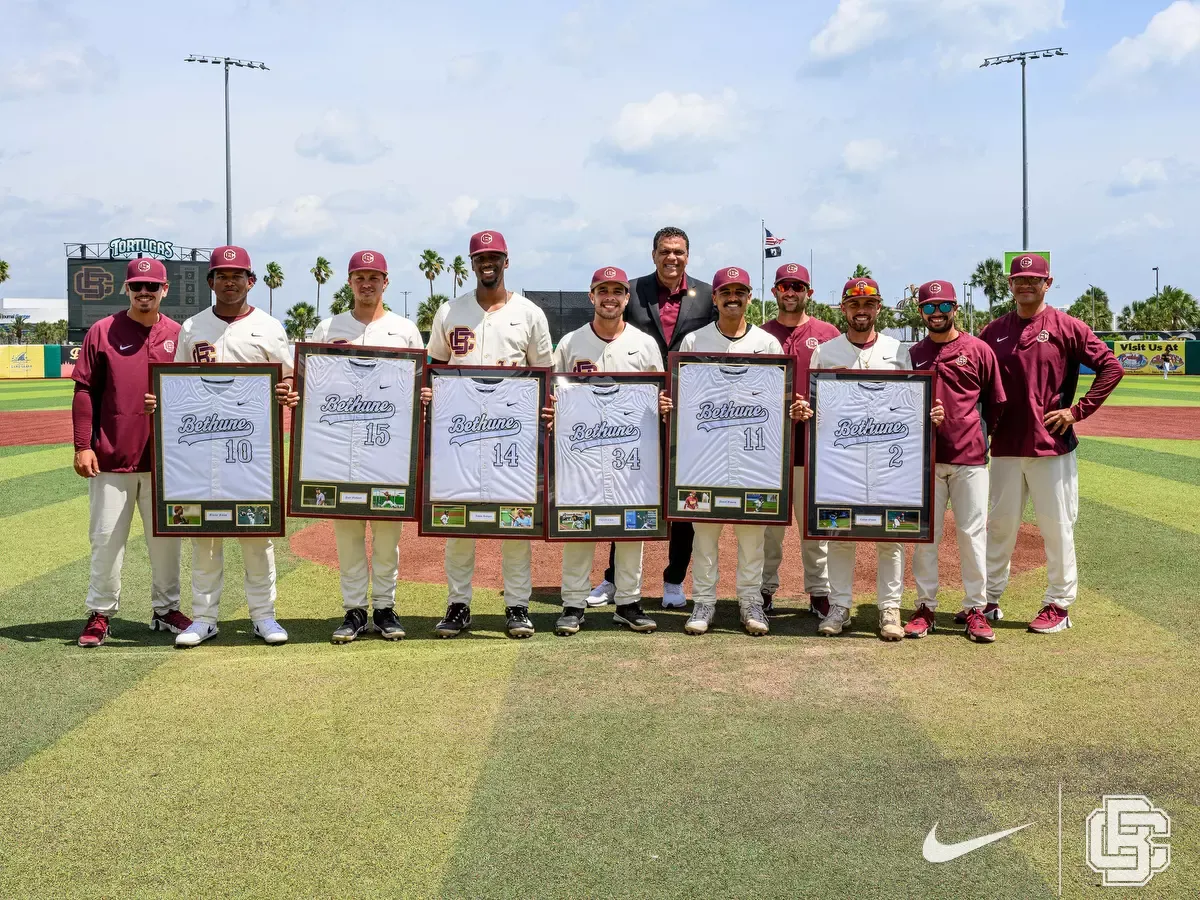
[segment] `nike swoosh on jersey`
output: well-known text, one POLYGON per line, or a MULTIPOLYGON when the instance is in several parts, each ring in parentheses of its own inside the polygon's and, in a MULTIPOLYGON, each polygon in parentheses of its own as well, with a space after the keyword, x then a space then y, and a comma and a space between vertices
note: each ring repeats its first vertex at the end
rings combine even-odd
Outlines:
POLYGON ((930 863, 940 863, 950 861, 1029 827, 1035 823, 1028 823, 1024 825, 975 838, 951 844, 943 844, 936 837, 937 823, 935 824, 925 839, 922 849, 922 856, 930 863))
POLYGON ((120 345, 119 350, 123 352, 124 351, 129 349, 135 345, 131 344, 129 345, 120 345))
POLYGON ((257 333, 251 332, 251 336, 256 337, 263 337, 264 335, 257 333))
POLYGON ((634 350, 630 350, 632 351, 627 351, 628 355, 634 355, 638 353, 640 351, 634 350))
POLYGON ((521 323, 518 321, 509 322, 510 326, 519 326, 521 323))
POLYGON ((1005 337, 999 337, 995 338, 995 342, 1000 342, 1004 341, 1008 339, 1006 335, 1005 337))
POLYGON ((928 362, 920 362, 915 364, 915 368, 920 368, 928 364, 926 363, 928 362))

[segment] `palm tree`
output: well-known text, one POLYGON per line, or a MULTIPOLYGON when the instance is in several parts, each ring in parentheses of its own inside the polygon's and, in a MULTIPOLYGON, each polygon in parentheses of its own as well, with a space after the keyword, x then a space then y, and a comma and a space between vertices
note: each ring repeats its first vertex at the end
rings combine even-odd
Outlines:
POLYGON ((347 282, 335 292, 330 308, 331 315, 336 315, 353 309, 354 303, 354 298, 352 289, 347 282))
POLYGON ((420 271, 424 273, 430 284, 430 297, 433 298, 433 283, 436 278, 445 271, 445 261, 435 250, 427 249, 422 253, 418 267, 420 271))
POLYGON ((431 330, 435 315, 439 307, 450 299, 441 294, 431 294, 429 299, 421 302, 417 311, 416 323, 419 331, 427 332, 431 330))
POLYGON ((305 302, 299 302, 287 310, 284 322, 285 332, 290 339, 296 341, 303 341, 307 336, 320 323, 316 311, 312 305, 305 302))
POLYGON ((869 268, 861 264, 857 264, 850 278, 852 279, 865 278, 873 278, 872 273, 869 268))
POLYGON ((1192 296, 1184 290, 1166 284, 1153 302, 1159 311, 1159 315, 1167 322, 1167 330, 1179 331, 1200 325, 1200 307, 1192 296))
POLYGON ((457 289, 465 284, 470 274, 470 269, 466 262, 461 255, 457 255, 452 262, 450 266, 450 271, 453 275, 453 297, 457 296, 457 289))
POLYGON ((989 313, 995 316, 995 305, 1002 302, 1009 296, 1009 284, 1002 262, 999 258, 991 257, 979 262, 968 284, 973 287, 982 289, 988 301, 989 313))
POLYGON ((321 256, 318 256, 315 265, 310 271, 317 283, 316 308, 315 314, 319 316, 320 298, 320 287, 327 282, 332 275, 332 267, 328 260, 321 256))
POLYGON ((9 264, 0 258, 0 285, 7 281, 10 277, 9 264))
POLYGON ((269 290, 269 313, 273 315, 273 290, 281 287, 284 282, 284 274, 282 269, 278 263, 273 261, 267 263, 265 270, 265 275, 264 282, 269 290))
POLYGON ((14 343, 23 343, 25 331, 25 323, 30 317, 27 315, 18 314, 13 316, 13 320, 10 327, 10 331, 14 343))
POLYGON ((1086 322, 1093 331, 1111 331, 1113 318, 1109 303, 1109 297, 1103 289, 1096 287, 1089 287, 1089 289, 1080 295, 1067 311, 1069 315, 1086 322))

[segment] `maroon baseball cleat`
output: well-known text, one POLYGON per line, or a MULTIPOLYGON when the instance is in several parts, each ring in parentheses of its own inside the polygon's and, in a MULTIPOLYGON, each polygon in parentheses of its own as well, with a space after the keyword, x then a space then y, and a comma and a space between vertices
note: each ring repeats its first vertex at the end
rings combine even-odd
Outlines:
POLYGON ((1067 610, 1052 604, 1046 604, 1028 627, 1030 631, 1043 634, 1054 633, 1071 627, 1071 622, 1067 610))
POLYGON ((976 609, 970 609, 966 611, 965 635, 971 640, 978 642, 991 642, 995 641, 995 635, 983 611, 976 609))
POLYGON ((905 627, 904 632, 906 637, 915 638, 922 638, 936 630, 935 626, 934 611, 925 604, 921 604, 905 627))
POLYGON ((810 596, 810 604, 809 611, 818 617, 823 619, 829 615, 830 607, 829 598, 826 596, 810 596))
POLYGON ((79 647, 91 648, 100 646, 105 640, 109 632, 109 617, 99 612, 91 612, 83 631, 78 640, 79 647))
MULTIPOLYGON (((998 603, 988 601, 982 611, 982 615, 987 619, 991 621, 998 621, 1004 618, 1003 612, 998 603)), ((968 616, 969 610, 964 608, 954 615, 956 624, 966 624, 968 616)))
POLYGON ((192 620, 177 610, 171 610, 164 614, 154 613, 150 622, 150 631, 164 631, 176 634, 180 634, 192 625, 192 620))

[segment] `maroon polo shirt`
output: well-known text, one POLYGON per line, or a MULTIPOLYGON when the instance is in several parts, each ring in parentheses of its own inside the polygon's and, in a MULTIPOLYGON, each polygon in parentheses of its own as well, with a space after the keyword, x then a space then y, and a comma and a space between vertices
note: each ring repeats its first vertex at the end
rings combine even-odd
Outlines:
POLYGON ((670 345, 679 314, 682 302, 688 291, 687 273, 682 276, 679 286, 672 292, 656 278, 660 322, 665 343, 670 345))
POLYGON ((131 319, 125 310, 96 322, 87 332, 72 376, 77 385, 72 407, 75 450, 93 449, 101 472, 149 472, 151 417, 144 414, 144 395, 150 391, 149 366, 151 362, 173 362, 180 325, 162 314, 154 327, 146 327, 131 319))
MULTIPOLYGON (((810 316, 804 324, 794 327, 780 325, 776 319, 761 327, 769 331, 769 326, 776 325, 788 331, 787 339, 780 339, 785 352, 796 359, 795 392, 807 398, 808 394, 809 371, 812 353, 818 345, 839 336, 839 330, 833 325, 810 316)), ((794 458, 796 465, 803 466, 806 456, 806 440, 807 430, 806 423, 795 422, 794 427, 794 458)), ((774 335, 779 336, 775 331, 770 331, 774 335)))
POLYGON ((1072 427, 1062 434, 1050 434, 1043 423, 1045 412, 1069 407, 1077 421, 1085 418, 1099 408, 1122 378, 1123 370, 1112 352, 1084 322, 1047 305, 1041 312, 1029 319, 1021 319, 1015 310, 988 324, 979 336, 996 353, 1007 401, 992 438, 992 456, 1038 457, 1063 455, 1074 450, 1078 443, 1072 427), (1073 403, 1081 363, 1097 372, 1092 387, 1079 401, 1073 403))
POLYGON ((790 326, 782 324, 778 319, 773 319, 759 326, 765 331, 777 339, 782 346, 786 344, 791 335, 795 330, 796 326, 790 326))
POLYGON ((936 399, 940 399, 945 410, 945 421, 936 430, 936 459, 938 463, 974 466, 986 465, 988 457, 988 434, 994 427, 1005 401, 1005 394, 995 353, 985 342, 968 334, 961 333, 953 341, 938 343, 927 337, 909 349, 914 369, 918 371, 935 371, 937 378, 936 399))

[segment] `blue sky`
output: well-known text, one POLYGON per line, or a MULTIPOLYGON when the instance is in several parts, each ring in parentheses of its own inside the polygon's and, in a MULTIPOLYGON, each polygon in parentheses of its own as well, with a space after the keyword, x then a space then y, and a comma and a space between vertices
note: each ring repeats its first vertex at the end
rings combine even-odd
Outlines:
POLYGON ((598 265, 620 264, 633 275, 650 271, 650 236, 662 224, 680 224, 692 236, 691 272, 709 281, 715 268, 737 264, 759 273, 759 221, 786 240, 783 258, 807 263, 812 248, 817 296, 825 301, 858 262, 869 265, 892 300, 908 283, 943 277, 961 285, 979 259, 1021 247, 1019 66, 979 69, 983 56, 1062 45, 1071 55, 1029 64, 1031 246, 1054 252, 1055 304, 1066 306, 1092 283, 1107 289, 1115 308, 1153 293, 1155 265, 1166 282, 1199 292, 1197 208, 1200 204, 1200 2, 1152 0, 819 0, 768 5, 694 0, 690 3, 319 3, 300 0, 96 4, 7 0, 0 52, 0 255, 12 268, 4 297, 64 296, 63 242, 146 236, 211 247, 225 239, 221 69, 182 62, 192 52, 265 60, 271 70, 232 72, 234 234, 261 267, 273 258, 287 274, 274 310, 315 295, 310 269, 318 253, 333 261, 336 288, 352 251, 368 246, 386 253, 392 270, 390 305, 412 311, 429 286, 415 266, 422 248, 465 254, 470 233, 488 227, 505 232, 511 252, 510 289, 582 289, 598 265))

